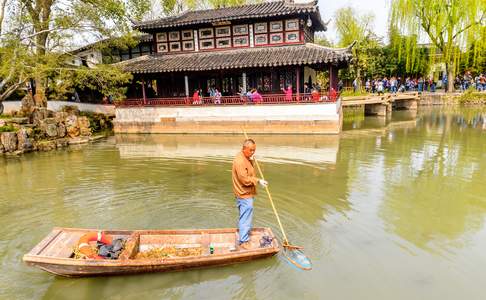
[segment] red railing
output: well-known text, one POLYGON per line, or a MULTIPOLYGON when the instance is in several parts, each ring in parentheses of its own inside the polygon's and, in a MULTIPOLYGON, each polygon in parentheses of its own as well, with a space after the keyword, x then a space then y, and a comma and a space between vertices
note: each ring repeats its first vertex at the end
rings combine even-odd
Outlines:
POLYGON ((290 98, 283 94, 269 94, 261 95, 261 99, 257 98, 250 99, 248 96, 223 96, 219 98, 215 97, 200 97, 199 100, 191 97, 153 98, 147 98, 127 99, 116 104, 117 107, 122 107, 145 106, 151 107, 156 106, 207 106, 224 105, 273 104, 294 104, 317 103, 329 103, 336 102, 339 95, 335 93, 323 93, 319 94, 295 94, 290 98))

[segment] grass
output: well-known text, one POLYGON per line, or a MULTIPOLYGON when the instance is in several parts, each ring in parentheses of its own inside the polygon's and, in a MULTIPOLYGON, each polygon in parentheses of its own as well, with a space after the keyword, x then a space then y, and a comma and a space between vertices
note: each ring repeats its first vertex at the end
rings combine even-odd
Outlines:
POLYGON ((486 95, 483 93, 477 92, 474 88, 470 88, 464 92, 458 99, 461 104, 486 104, 486 95))
POLYGON ((359 91, 355 92, 351 90, 346 90, 340 93, 342 94, 339 94, 343 97, 360 96, 367 96, 370 94, 365 91, 359 91))

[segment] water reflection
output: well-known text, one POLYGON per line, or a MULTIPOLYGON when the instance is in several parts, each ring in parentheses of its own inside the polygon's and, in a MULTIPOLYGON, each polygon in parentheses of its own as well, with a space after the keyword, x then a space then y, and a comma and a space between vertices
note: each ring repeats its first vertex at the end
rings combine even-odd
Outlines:
POLYGON ((386 187, 387 200, 383 204, 380 214, 386 222, 387 230, 392 231, 418 247, 434 253, 442 253, 465 245, 471 236, 482 229, 486 210, 486 202, 483 198, 486 194, 485 184, 486 180, 484 153, 486 149, 486 141, 481 130, 463 130, 463 128, 481 129, 485 120, 480 112, 459 113, 452 110, 439 112, 435 111, 423 112, 418 121, 420 125, 416 130, 394 134, 393 141, 383 140, 380 146, 390 153, 395 153, 394 157, 386 157, 383 171, 388 180, 386 187))
MULTIPOLYGON (((116 145, 122 158, 145 158, 149 157, 172 158, 190 158, 209 159, 213 158, 230 159, 241 149, 241 144, 244 139, 242 136, 228 135, 121 135, 116 135, 116 145)), ((309 163, 314 165, 331 163, 335 165, 339 144, 339 137, 334 135, 326 136, 269 136, 259 135, 253 137, 257 142, 257 154, 260 159, 273 162, 301 163, 309 163)))
MULTIPOLYGON (((236 222, 236 210, 231 188, 231 162, 242 141, 242 136, 122 135, 82 147, 47 153, 33 153, 17 158, 0 158, 0 235, 0 263, 6 272, 0 272, 0 299, 89 299, 93 298, 124 299, 144 298, 163 299, 214 298, 277 299, 483 299, 486 253, 486 200, 486 142, 484 136, 485 110, 435 109, 420 111, 416 119, 405 112, 396 113, 383 127, 361 119, 360 128, 344 131, 340 137, 300 136, 255 136, 266 176, 290 240, 305 247, 306 254, 313 260, 313 272, 297 272, 279 257, 229 267, 174 273, 84 279, 60 279, 20 263, 22 257, 55 226, 138 229, 234 227, 236 222)), ((260 193, 255 204, 255 226, 268 226, 277 231, 276 222, 266 197, 260 193)))

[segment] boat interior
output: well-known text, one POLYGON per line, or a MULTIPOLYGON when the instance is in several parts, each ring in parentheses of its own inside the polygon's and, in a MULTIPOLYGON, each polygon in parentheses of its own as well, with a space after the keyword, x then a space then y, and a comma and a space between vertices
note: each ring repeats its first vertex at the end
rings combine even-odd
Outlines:
MULTIPOLYGON (((254 228, 250 235, 250 242, 251 248, 248 250, 242 250, 237 246, 238 236, 237 230, 233 228, 227 229, 187 230, 150 230, 128 231, 114 231, 106 230, 105 233, 111 236, 114 240, 120 238, 125 241, 123 250, 118 258, 122 260, 131 259, 138 259, 142 258, 137 254, 148 252, 155 249, 162 249, 166 248, 191 250, 192 249, 199 249, 192 255, 198 255, 225 254, 235 252, 256 250, 265 247, 279 247, 270 229, 263 228, 254 228), (261 245, 262 237, 270 237, 272 242, 263 246, 261 245)), ((56 228, 50 234, 29 253, 30 255, 61 258, 74 258, 74 251, 80 238, 85 234, 96 230, 56 228)), ((186 252, 184 256, 191 256, 190 251, 186 252)), ((96 246, 96 241, 89 243, 96 246)))

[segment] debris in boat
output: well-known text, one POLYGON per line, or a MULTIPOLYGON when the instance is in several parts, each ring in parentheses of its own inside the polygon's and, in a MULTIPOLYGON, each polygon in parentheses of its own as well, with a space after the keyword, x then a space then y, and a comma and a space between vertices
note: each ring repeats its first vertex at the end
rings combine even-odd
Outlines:
POLYGON ((123 239, 119 238, 114 240, 113 241, 111 245, 106 244, 98 242, 98 255, 106 259, 118 259, 119 256, 122 252, 125 246, 125 242, 127 242, 123 239))
POLYGON ((201 256, 204 252, 202 247, 186 248, 166 247, 161 248, 153 248, 149 250, 142 252, 138 252, 135 259, 160 259, 174 257, 201 256))
MULTIPOLYGON (((73 250, 75 260, 76 259, 88 259, 88 256, 80 251, 80 250, 79 246, 75 246, 73 250)), ((90 253, 97 253, 98 251, 97 246, 95 245, 89 245, 90 249, 89 250, 90 253)), ((85 252, 86 252, 86 250, 82 251, 85 252)), ((86 246, 82 247, 85 248, 85 247, 86 246)))

